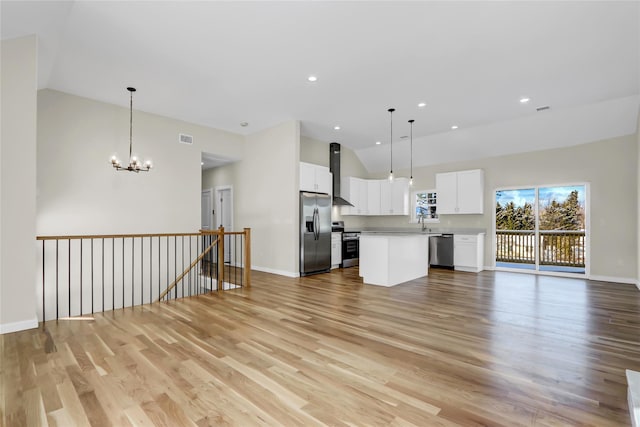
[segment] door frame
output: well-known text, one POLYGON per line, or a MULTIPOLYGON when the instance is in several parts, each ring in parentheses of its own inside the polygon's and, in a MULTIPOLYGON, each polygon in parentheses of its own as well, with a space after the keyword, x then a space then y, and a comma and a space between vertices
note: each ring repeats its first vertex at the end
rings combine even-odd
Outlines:
MULTIPOLYGON (((230 225, 229 229, 225 229, 225 231, 234 231, 234 204, 233 185, 222 185, 214 187, 214 194, 215 198, 214 202, 215 210, 214 218, 215 224, 215 229, 219 228, 220 223, 218 220, 218 216, 221 211, 220 196, 221 192, 224 191, 229 190, 229 199, 228 204, 230 217, 229 221, 230 225)), ((235 251, 232 247, 232 241, 231 236, 228 236, 225 242, 225 262, 229 262, 230 264, 235 266, 236 262, 235 255, 235 251), (227 259, 227 254, 229 258, 227 259)))
POLYGON ((559 184, 542 184, 528 185, 506 186, 495 187, 492 192, 493 208, 492 207, 491 241, 492 257, 491 264, 491 268, 496 271, 504 271, 542 275, 591 279, 591 272, 590 268, 591 264, 591 228, 590 199, 591 195, 590 182, 581 181, 583 182, 567 182, 559 184), (496 196, 496 192, 502 190, 514 190, 530 188, 534 188, 536 195, 534 210, 536 218, 536 237, 538 231, 539 211, 538 188, 559 187, 565 186, 585 186, 585 272, 581 275, 570 273, 547 271, 542 271, 538 270, 539 257, 537 244, 535 245, 536 257, 536 266, 535 270, 530 270, 501 267, 496 267, 496 254, 497 248, 496 237, 496 213, 495 208, 497 201, 496 196))
MULTIPOLYGON (((202 197, 205 193, 209 193, 209 196, 212 203, 211 204, 211 210, 210 208, 211 213, 209 214, 210 218, 211 229, 215 229, 214 226, 214 216, 212 211, 214 208, 214 201, 213 199, 214 193, 212 188, 209 188, 201 190, 201 204, 202 202, 202 197)), ((201 220, 201 222, 201 229, 203 225, 201 220)))

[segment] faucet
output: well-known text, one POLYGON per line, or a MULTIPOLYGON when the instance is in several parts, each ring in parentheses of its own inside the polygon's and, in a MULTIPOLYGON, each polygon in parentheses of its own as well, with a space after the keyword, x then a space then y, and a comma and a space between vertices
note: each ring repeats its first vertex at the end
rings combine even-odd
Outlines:
POLYGON ((420 215, 419 216, 419 223, 421 223, 421 230, 423 233, 426 229, 425 223, 424 220, 424 215, 422 214, 420 215))

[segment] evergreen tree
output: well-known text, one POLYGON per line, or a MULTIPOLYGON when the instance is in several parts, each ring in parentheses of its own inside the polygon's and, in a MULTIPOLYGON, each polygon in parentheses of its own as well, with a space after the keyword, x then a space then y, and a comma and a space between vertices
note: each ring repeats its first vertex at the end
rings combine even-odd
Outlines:
POLYGON ((584 213, 583 208, 580 204, 578 198, 578 190, 573 190, 562 204, 562 229, 567 230, 579 230, 584 229, 584 213))
POLYGON ((556 230, 561 229, 562 218, 563 216, 562 205, 555 200, 547 201, 547 205, 542 208, 540 214, 540 230, 556 230))

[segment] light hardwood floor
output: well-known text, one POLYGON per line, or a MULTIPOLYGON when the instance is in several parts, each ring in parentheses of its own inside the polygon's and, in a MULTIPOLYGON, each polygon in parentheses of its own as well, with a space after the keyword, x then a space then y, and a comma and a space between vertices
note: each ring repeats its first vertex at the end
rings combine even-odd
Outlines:
POLYGON ((5 426, 148 426, 265 425, 520 426, 629 426, 624 368, 640 370, 640 292, 632 285, 494 272, 464 273, 431 269, 430 276, 390 288, 362 285, 356 267, 327 274, 294 279, 256 272, 253 276, 253 287, 95 315, 95 320, 64 320, 45 323, 45 328, 0 336, 3 416, 5 426))

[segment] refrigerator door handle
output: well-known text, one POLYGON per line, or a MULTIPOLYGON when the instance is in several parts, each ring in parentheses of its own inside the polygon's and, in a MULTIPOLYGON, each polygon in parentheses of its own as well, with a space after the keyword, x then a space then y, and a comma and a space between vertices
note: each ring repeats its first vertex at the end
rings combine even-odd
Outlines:
POLYGON ((314 210, 314 238, 315 240, 319 240, 319 209, 316 207, 314 210))

